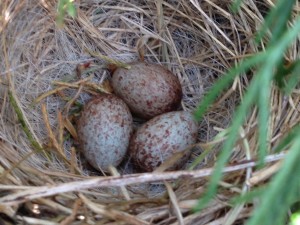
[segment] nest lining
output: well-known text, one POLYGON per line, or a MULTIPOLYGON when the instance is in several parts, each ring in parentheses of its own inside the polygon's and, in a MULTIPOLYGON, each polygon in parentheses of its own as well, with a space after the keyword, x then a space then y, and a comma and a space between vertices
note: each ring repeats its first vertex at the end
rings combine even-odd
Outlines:
MULTIPOLYGON (((58 112, 63 110, 67 103, 60 94, 53 94, 42 100, 43 103, 32 104, 38 97, 54 88, 53 81, 63 81, 76 82, 76 66, 91 62, 91 72, 82 74, 83 79, 93 74, 92 82, 99 84, 110 77, 108 71, 100 68, 107 63, 90 52, 97 53, 125 63, 139 60, 139 53, 144 54, 145 60, 162 64, 168 68, 180 79, 184 94, 182 105, 183 110, 192 111, 197 107, 203 95, 211 86, 228 68, 241 60, 243 56, 258 51, 251 39, 257 27, 261 22, 266 8, 270 8, 269 1, 259 4, 252 0, 245 1, 240 12, 235 15, 229 12, 230 1, 202 1, 199 5, 194 1, 120 1, 116 3, 108 1, 81 1, 78 5, 78 14, 76 19, 66 18, 64 27, 60 28, 55 24, 56 8, 55 1, 42 2, 12 0, 1 2, 1 11, 10 13, 10 18, 4 21, 1 31, 1 90, 0 101, 2 118, 0 124, 1 148, 5 154, 0 157, 1 168, 7 171, 3 185, 35 186, 53 185, 88 179, 99 174, 87 166, 84 159, 74 153, 72 137, 63 142, 64 154, 68 160, 74 159, 71 164, 67 164, 49 145, 49 135, 41 109, 41 104, 45 104, 50 126, 56 135, 58 130, 58 112), (15 98, 34 140, 46 149, 46 155, 34 149, 9 100, 10 93, 15 98), (72 163, 77 166, 77 171, 72 167, 72 163)), ((56 198, 62 200, 36 199, 32 201, 52 210, 55 204, 60 204, 61 208, 52 215, 40 214, 42 220, 51 220, 61 214, 75 222, 78 218, 69 212, 75 209, 76 199, 80 199, 79 207, 89 209, 84 216, 89 221, 100 221, 104 224, 113 224, 113 220, 131 224, 179 224, 183 221, 187 224, 204 224, 215 219, 221 221, 226 214, 227 205, 215 200, 207 209, 207 213, 191 214, 190 210, 202 192, 206 180, 205 175, 203 179, 193 180, 179 179, 172 188, 165 189, 166 183, 143 184, 127 186, 126 189, 101 187, 90 190, 82 189, 79 195, 70 192, 56 194, 56 198), (176 196, 178 206, 174 204, 172 194, 176 196), (106 208, 100 209, 104 205, 117 211, 110 211, 106 208)), ((227 127, 231 120, 234 108, 240 100, 241 93, 247 85, 246 77, 236 81, 236 88, 224 99, 220 99, 206 115, 199 128, 199 143, 208 143, 214 139, 218 133, 227 127)), ((199 166, 204 168, 213 166, 216 151, 212 151, 199 166)), ((245 151, 238 146, 231 160, 245 160, 245 151)), ((77 99, 81 103, 85 103, 92 95, 82 92, 77 99)), ((249 215, 249 208, 244 207, 236 221, 241 220, 249 215)), ((78 89, 67 89, 63 95, 72 98, 77 93, 78 89)), ((232 194, 224 192, 217 197, 225 203, 232 194)), ((225 177, 229 183, 235 175, 244 184, 239 172, 225 177)), ((21 215, 18 205, 9 215, 21 215)), ((130 170, 130 164, 126 170, 121 172, 128 174, 130 170)), ((255 146, 256 141, 255 136, 250 143, 255 146)), ((199 152, 195 152, 191 161, 198 156, 199 152)), ((27 202, 24 207, 29 207, 27 202)))

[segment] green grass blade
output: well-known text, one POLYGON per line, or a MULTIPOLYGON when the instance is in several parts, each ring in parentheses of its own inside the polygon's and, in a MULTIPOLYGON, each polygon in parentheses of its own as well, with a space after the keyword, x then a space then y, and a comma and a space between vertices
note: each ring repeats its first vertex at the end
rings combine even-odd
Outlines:
POLYGON ((292 67, 295 65, 286 66, 283 60, 278 66, 276 71, 275 74, 274 79, 276 83, 277 86, 282 89, 285 85, 285 77, 286 77, 292 72, 294 68, 292 67))
POLYGON ((76 8, 73 1, 68 1, 67 4, 67 11, 68 15, 72 17, 73 18, 77 17, 76 16, 76 8))
MULTIPOLYGON (((293 24, 293 26, 287 31, 285 33, 277 43, 273 43, 271 47, 273 48, 273 51, 271 53, 277 54, 279 53, 284 54, 284 53, 286 49, 294 40, 298 35, 300 31, 300 19, 298 16, 297 18, 293 24)), ((270 55, 270 60, 272 60, 273 55, 270 55)))
POLYGON ((287 78, 287 81, 285 87, 284 85, 284 90, 287 95, 289 95, 299 83, 300 79, 299 73, 300 75, 300 60, 298 60, 294 62, 292 68, 291 68, 292 70, 290 74, 289 78, 287 78))
POLYGON ((272 35, 270 38, 270 44, 273 44, 277 42, 277 41, 281 36, 287 29, 287 21, 290 19, 293 6, 295 4, 295 0, 278 0, 276 3, 275 8, 271 10, 267 17, 265 19, 264 23, 261 28, 259 32, 257 34, 255 39, 256 43, 259 43, 263 38, 266 34, 268 30, 271 30, 272 35))
POLYGON ((287 147, 297 138, 298 138, 298 134, 300 133, 300 125, 298 125, 292 129, 288 134, 287 136, 283 138, 279 144, 273 149, 273 152, 277 153, 278 152, 285 150, 286 150, 287 147))
MULTIPOLYGON (((200 105, 196 114, 199 119, 214 99, 218 94, 219 87, 224 88, 229 82, 227 77, 233 78, 242 70, 246 68, 248 69, 255 64, 259 64, 263 62, 255 60, 258 58, 265 59, 265 65, 261 71, 253 79, 245 95, 242 103, 237 109, 235 114, 233 117, 234 119, 230 128, 227 140, 225 142, 220 154, 206 192, 195 208, 196 211, 201 210, 212 198, 216 194, 218 182, 221 180, 222 174, 222 170, 229 158, 238 136, 238 131, 244 120, 250 107, 256 99, 260 97, 258 94, 261 88, 267 88, 270 92, 271 84, 271 79, 274 76, 272 71, 281 60, 286 49, 289 45, 297 36, 300 30, 300 20, 298 18, 294 26, 279 39, 277 44, 272 45, 266 50, 265 54, 259 54, 257 58, 256 57, 251 58, 245 61, 239 66, 238 66, 229 72, 229 76, 218 81, 203 101, 206 104, 200 105), (226 85, 220 83, 224 80, 227 81, 226 85), (267 87, 261 86, 262 85, 267 84, 267 87), (264 82, 261 84, 261 78, 264 82), (267 77, 260 78, 264 75, 267 77), (265 56, 269 56, 266 59, 265 56)), ((266 131, 266 123, 264 122, 261 128, 260 132, 266 131)), ((263 108, 264 113, 268 112, 268 108, 263 108)), ((262 114, 261 119, 267 117, 266 115, 262 114)), ((263 144, 266 142, 261 138, 263 144)), ((261 104, 266 101, 264 99, 261 104)))
POLYGON ((268 186, 269 186, 263 197, 259 206, 255 210, 253 215, 247 223, 247 225, 255 225, 259 224, 270 225, 279 225, 284 224, 284 220, 287 214, 288 209, 294 202, 297 198, 299 194, 300 184, 300 165, 299 161, 300 157, 300 133, 297 133, 297 137, 294 141, 285 159, 281 169, 268 186))
MULTIPOLYGON (((206 148, 204 152, 202 152, 199 156, 194 159, 192 163, 189 167, 189 168, 187 169, 192 170, 198 165, 202 162, 209 153, 214 150, 215 144, 212 145, 206 148)), ((225 130, 221 132, 214 137, 213 141, 217 141, 219 143, 222 138, 223 140, 226 135, 227 137, 227 131, 225 130)))
POLYGON ((36 152, 43 153, 48 159, 48 156, 46 152, 45 152, 43 148, 35 138, 33 134, 31 133, 30 129, 27 124, 24 116, 17 102, 14 97, 13 93, 10 90, 8 93, 10 103, 14 109, 17 116, 18 120, 21 125, 23 130, 27 137, 30 143, 36 152))
POLYGON ((258 129, 259 133, 258 140, 259 146, 258 150, 260 162, 259 161, 259 166, 263 166, 264 164, 264 160, 267 154, 268 148, 268 131, 270 107, 269 104, 270 94, 272 81, 272 77, 273 63, 266 63, 260 71, 260 73, 256 75, 259 76, 259 81, 260 89, 259 87, 258 106, 259 110, 258 111, 258 129))
POLYGON ((208 154, 212 151, 212 148, 209 148, 207 149, 198 156, 197 157, 197 158, 193 160, 192 164, 190 165, 188 169, 191 170, 192 170, 203 161, 208 154))
POLYGON ((298 18, 294 26, 279 39, 276 44, 273 44, 266 50, 269 57, 267 61, 263 64, 262 68, 257 75, 261 78, 259 83, 260 87, 260 95, 258 99, 259 113, 259 121, 258 125, 259 129, 259 152, 260 166, 263 166, 263 161, 267 153, 268 145, 268 134, 269 108, 269 98, 271 89, 272 79, 274 76, 272 72, 273 68, 280 67, 283 60, 283 54, 292 41, 295 39, 300 31, 300 19, 298 18))
POLYGON ((233 13, 237 13, 240 8, 241 4, 242 4, 243 0, 236 0, 232 3, 231 7, 232 8, 230 8, 233 13))
POLYGON ((287 21, 291 19, 292 14, 291 14, 293 7, 295 3, 295 0, 282 0, 277 2, 278 6, 277 7, 277 11, 276 18, 273 18, 274 20, 271 27, 270 28, 272 32, 272 36, 271 39, 270 44, 272 44, 276 43, 279 38, 281 38, 281 36, 287 29, 287 21))
POLYGON ((291 217, 291 221, 290 225, 299 225, 300 223, 300 212, 296 213, 294 213, 291 217))
POLYGON ((240 74, 249 70, 250 68, 264 60, 265 56, 265 53, 261 53, 256 55, 253 57, 247 59, 239 65, 232 69, 227 73, 220 78, 214 85, 210 91, 205 95, 202 101, 199 105, 194 114, 196 119, 196 120, 200 120, 209 107, 215 100, 220 94, 221 92, 229 86, 236 76, 240 75, 240 74))
POLYGON ((260 198, 265 192, 267 190, 265 186, 261 187, 258 187, 249 192, 246 192, 241 195, 237 196, 232 198, 230 202, 233 205, 235 205, 243 203, 250 203, 252 202, 254 198, 260 198))
POLYGON ((64 19, 66 15, 67 14, 73 18, 75 18, 76 14, 76 8, 74 2, 71 0, 60 0, 58 1, 57 12, 58 12, 57 14, 56 21, 59 26, 62 26, 64 22, 64 19))
POLYGON ((213 197, 216 194, 218 182, 221 180, 222 174, 222 169, 224 168, 227 161, 231 154, 233 148, 238 137, 238 132, 240 127, 248 113, 250 107, 253 103, 255 101, 258 90, 258 83, 259 79, 256 79, 254 83, 253 81, 244 97, 243 103, 238 107, 235 114, 232 118, 235 118, 229 131, 228 137, 225 142, 220 154, 213 173, 211 177, 208 185, 207 190, 202 199, 201 198, 194 210, 197 211, 201 210, 213 197))

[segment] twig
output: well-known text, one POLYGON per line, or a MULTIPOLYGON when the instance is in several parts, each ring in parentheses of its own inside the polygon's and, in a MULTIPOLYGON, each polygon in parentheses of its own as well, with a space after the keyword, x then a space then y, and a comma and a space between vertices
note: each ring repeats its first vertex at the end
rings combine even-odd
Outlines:
POLYGON ((91 51, 92 50, 86 49, 84 50, 92 56, 96 58, 101 58, 99 59, 105 60, 105 61, 115 65, 118 67, 124 68, 126 69, 130 69, 131 67, 131 66, 127 64, 117 60, 112 59, 99 53, 91 51))
POLYGON ((72 211, 71 215, 67 216, 64 220, 60 222, 60 225, 68 225, 73 223, 76 218, 78 212, 81 204, 82 202, 82 200, 80 199, 79 199, 75 200, 75 201, 72 208, 73 208, 72 211))
POLYGON ((71 122, 68 117, 65 117, 63 120, 63 124, 64 126, 71 135, 75 140, 78 140, 78 137, 77 132, 75 128, 71 122))
MULTIPOLYGON (((205 177, 211 175, 214 169, 209 167, 208 169, 204 169, 192 171, 176 171, 172 172, 150 173, 133 174, 120 176, 100 177, 83 180, 72 182, 60 184, 53 186, 42 186, 23 191, 16 193, 0 198, 0 204, 10 205, 24 202, 38 198, 43 197, 50 196, 62 193, 73 191, 78 191, 86 189, 104 187, 121 186, 141 183, 152 182, 156 182, 170 180, 174 180, 180 178, 199 179, 197 178, 205 177)), ((237 165, 227 167, 223 169, 223 173, 227 173, 242 170, 247 168, 256 166, 259 163, 252 161, 249 162, 241 163, 237 165)), ((280 160, 284 158, 285 154, 284 152, 274 155, 270 155, 265 158, 265 162, 268 163, 280 160)))
POLYGON ((81 83, 78 88, 77 92, 74 97, 70 100, 69 100, 64 109, 66 117, 69 113, 70 109, 73 105, 79 96, 82 91, 83 87, 83 86, 81 83))
POLYGON ((42 113, 44 121, 48 135, 52 145, 60 155, 62 155, 65 159, 65 154, 63 150, 59 144, 59 143, 56 138, 52 130, 49 119, 47 109, 45 104, 42 104, 41 110, 42 108, 42 113))
POLYGON ((79 167, 78 169, 75 164, 71 165, 71 162, 67 159, 63 149, 59 142, 55 136, 52 130, 49 120, 47 111, 46 106, 45 104, 42 104, 42 113, 44 120, 47 132, 52 145, 60 157, 65 161, 67 165, 74 168, 79 175, 80 173, 79 167))
POLYGON ((167 189, 168 194, 174 210, 174 214, 175 214, 178 220, 178 224, 180 225, 184 225, 183 217, 178 204, 178 200, 175 193, 174 192, 174 191, 171 186, 166 180, 164 183, 167 189))
POLYGON ((263 181, 269 178, 275 173, 278 171, 281 165, 281 161, 277 162, 273 165, 269 167, 263 169, 253 174, 253 175, 247 182, 248 185, 252 187, 258 184, 258 183, 263 181))

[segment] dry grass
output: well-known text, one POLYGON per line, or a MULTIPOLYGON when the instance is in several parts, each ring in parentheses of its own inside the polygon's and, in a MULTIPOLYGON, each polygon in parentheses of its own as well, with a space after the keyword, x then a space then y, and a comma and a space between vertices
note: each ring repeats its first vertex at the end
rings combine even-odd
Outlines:
MULTIPOLYGON (((231 162, 236 164, 225 168, 226 174, 217 197, 202 212, 193 214, 191 210, 203 192, 207 178, 211 173, 217 150, 224 137, 221 133, 229 124, 233 110, 241 99, 251 77, 245 75, 235 81, 231 88, 222 96, 206 115, 199 128, 199 142, 197 146, 203 150, 194 152, 191 162, 202 152, 203 159, 194 166, 201 170, 131 174, 130 161, 113 171, 114 176, 98 177, 99 173, 88 166, 76 148, 76 129, 73 121, 83 103, 93 95, 111 91, 105 82, 109 77, 106 60, 116 60, 126 63, 143 57, 147 60, 165 65, 180 79, 184 93, 182 110, 193 111, 205 93, 219 76, 246 56, 258 51, 252 40, 254 33, 261 23, 267 9, 272 5, 271 1, 246 0, 238 14, 234 15, 229 11, 230 1, 205 0, 201 1, 160 0, 152 1, 131 0, 117 1, 80 1, 77 19, 66 18, 64 27, 60 28, 55 25, 56 1, 2 0, 0 4, 0 61, 0 151, 0 211, 7 221, 14 220, 28 224, 79 224, 84 220, 85 224, 202 224, 241 224, 251 213, 253 205, 240 205, 232 207, 228 202, 231 197, 265 181, 278 170, 278 163, 261 171, 252 172, 257 144, 256 111, 251 112, 248 121, 240 132, 241 138, 233 153, 231 162), (128 175, 119 176, 120 172, 128 175)), ((273 106, 271 132, 274 143, 300 119, 295 106, 299 99, 299 93, 295 93, 290 99, 286 99, 274 88, 271 101, 273 106)), ((268 163, 280 160, 284 155, 268 155, 268 163)), ((297 54, 291 51, 287 57, 292 59, 297 54)))

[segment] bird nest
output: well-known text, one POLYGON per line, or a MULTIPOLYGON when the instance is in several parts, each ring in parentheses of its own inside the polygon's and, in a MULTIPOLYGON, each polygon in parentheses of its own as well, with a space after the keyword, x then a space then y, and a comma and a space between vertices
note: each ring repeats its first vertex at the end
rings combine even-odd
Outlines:
MULTIPOLYGON (((247 148, 237 144, 229 161, 238 165, 224 168, 226 173, 217 196, 205 209, 197 213, 192 210, 202 195, 214 165, 215 157, 224 138, 221 134, 229 125, 236 105, 240 102, 251 75, 247 74, 236 79, 233 84, 206 113, 199 126, 199 137, 186 168, 176 171, 165 171, 164 166, 152 173, 133 173, 129 159, 119 167, 111 169, 111 173, 105 176, 88 165, 77 147, 75 119, 85 102, 92 97, 111 91, 108 84, 110 77, 109 66, 113 64, 121 65, 142 59, 165 66, 179 78, 183 90, 182 109, 191 113, 197 108, 203 96, 217 80, 232 66, 240 62, 245 56, 259 51, 251 39, 262 21, 267 9, 271 7, 272 1, 260 1, 246 0, 237 14, 230 12, 231 1, 182 1, 178 0, 148 1, 135 0, 117 1, 75 1, 77 12, 75 19, 65 15, 64 25, 57 24, 57 1, 2 0, 0 4, 1 16, 0 35, 1 41, 0 60, 1 70, 0 104, 1 108, 0 133, 0 167, 1 181, 0 210, 3 220, 13 223, 40 224, 139 224, 223 224, 227 221, 243 223, 249 216, 253 206, 245 205, 237 209, 228 204, 230 198, 241 192, 250 181, 255 185, 263 180, 250 180, 249 173, 253 164, 243 162, 255 153, 257 141, 255 126, 256 113, 254 109, 243 129, 243 135, 247 140, 247 148)), ((280 93, 275 88, 271 95, 274 104, 280 100, 280 93)), ((285 113, 278 109, 271 112, 279 118, 285 113)))

